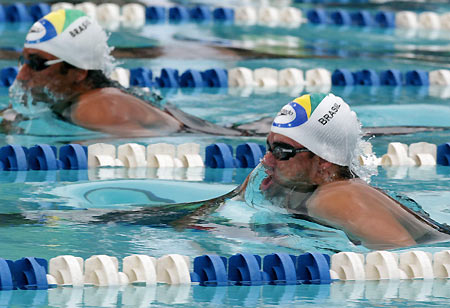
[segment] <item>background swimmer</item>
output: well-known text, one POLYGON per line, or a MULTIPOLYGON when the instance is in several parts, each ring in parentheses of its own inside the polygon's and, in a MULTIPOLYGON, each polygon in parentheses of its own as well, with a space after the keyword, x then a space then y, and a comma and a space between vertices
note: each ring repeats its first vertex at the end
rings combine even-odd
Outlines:
MULTIPOLYGON (((170 104, 166 104, 162 110, 158 105, 160 99, 155 95, 144 98, 121 86, 107 77, 114 67, 114 60, 110 53, 112 48, 107 45, 107 35, 97 23, 80 11, 67 9, 50 13, 34 24, 27 35, 20 61, 21 66, 16 81, 10 88, 11 108, 0 111, 3 120, 0 125, 5 133, 21 132, 19 123, 37 116, 32 106, 42 102, 58 117, 63 120, 91 130, 121 136, 159 136, 179 132, 196 132, 228 136, 251 135, 267 135, 273 118, 265 118, 255 122, 237 125, 232 128, 225 128, 188 114, 170 104)), ((438 127, 378 127, 370 129, 369 134, 396 134, 442 129, 438 127)), ((329 114, 323 117, 323 123, 333 116, 329 114)))
POLYGON ((54 113, 63 119, 85 128, 121 136, 158 136, 186 130, 224 135, 242 135, 241 131, 221 127, 189 115, 170 105, 163 110, 129 93, 107 77, 113 67, 113 60, 110 54, 111 49, 107 44, 107 35, 97 23, 80 11, 68 9, 50 13, 34 24, 28 33, 20 61, 21 67, 11 91, 13 98, 20 99, 22 104, 33 104, 44 101, 54 113))

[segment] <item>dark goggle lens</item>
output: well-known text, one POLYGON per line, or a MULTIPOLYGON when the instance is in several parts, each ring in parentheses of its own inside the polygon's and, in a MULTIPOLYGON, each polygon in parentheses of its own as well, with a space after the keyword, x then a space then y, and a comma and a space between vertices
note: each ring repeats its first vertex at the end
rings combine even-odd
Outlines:
POLYGON ((296 154, 296 152, 292 149, 286 149, 282 147, 278 146, 277 146, 273 149, 272 153, 276 159, 281 160, 287 160, 295 156, 296 154))
POLYGON ((48 61, 50 60, 42 58, 39 56, 35 56, 33 55, 28 58, 30 59, 26 59, 21 55, 19 58, 19 65, 21 66, 25 64, 27 64, 32 70, 37 71, 41 71, 49 67, 50 66, 45 63, 48 61))
POLYGON ((267 151, 271 152, 276 159, 279 160, 288 160, 293 157, 298 153, 307 152, 312 152, 306 148, 300 148, 296 149, 292 146, 288 144, 282 143, 275 143, 271 146, 268 141, 267 144, 267 151))
POLYGON ((287 160, 294 156, 295 156, 296 153, 294 148, 288 145, 287 144, 282 146, 280 145, 273 145, 271 146, 267 141, 267 150, 272 153, 274 157, 278 160, 287 160))

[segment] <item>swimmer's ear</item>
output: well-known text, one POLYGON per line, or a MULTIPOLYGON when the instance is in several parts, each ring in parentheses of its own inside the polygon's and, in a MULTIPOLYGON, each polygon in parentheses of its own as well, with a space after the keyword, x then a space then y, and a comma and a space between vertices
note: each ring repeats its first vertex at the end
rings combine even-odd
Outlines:
POLYGON ((335 175, 335 168, 333 168, 334 164, 321 158, 317 156, 316 156, 318 160, 316 161, 318 162, 317 167, 317 176, 319 176, 315 179, 315 183, 320 185, 321 184, 325 183, 330 182, 334 179, 335 175))
POLYGON ((317 157, 318 161, 319 168, 324 169, 326 169, 332 166, 334 164, 330 162, 326 160, 325 160, 320 157, 316 155, 315 157, 317 157))
POLYGON ((83 82, 87 78, 88 74, 88 70, 78 69, 75 72, 74 81, 77 83, 83 82))

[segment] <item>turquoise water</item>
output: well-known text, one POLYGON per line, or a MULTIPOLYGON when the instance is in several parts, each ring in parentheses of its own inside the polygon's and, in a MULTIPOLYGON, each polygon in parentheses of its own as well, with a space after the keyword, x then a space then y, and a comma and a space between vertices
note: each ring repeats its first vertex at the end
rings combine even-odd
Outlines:
MULTIPOLYGON (((27 256, 49 258, 66 254, 87 258, 95 254, 107 254, 121 259, 134 253, 158 257, 172 252, 193 257, 209 253, 227 256, 242 252, 266 255, 275 252, 284 252, 298 255, 304 252, 318 251, 331 254, 340 251, 368 252, 366 248, 350 244, 342 232, 280 215, 259 213, 242 202, 231 202, 208 217, 185 228, 175 228, 180 211, 166 206, 173 203, 200 201, 222 195, 232 190, 243 181, 250 170, 134 170, 112 168, 75 172, 0 172, 1 257, 14 260, 27 256), (143 208, 160 208, 157 214, 123 216, 124 211, 139 210, 143 208)), ((164 25, 147 25, 141 30, 124 29, 111 35, 110 44, 119 47, 160 47, 167 52, 157 59, 121 59, 125 68, 144 66, 150 68, 157 74, 162 67, 178 68, 180 72, 190 68, 202 70, 217 67, 229 69, 237 66, 282 68, 295 67, 304 69, 323 67, 331 71, 337 68, 359 69, 421 69, 430 70, 448 67, 448 57, 444 48, 450 40, 449 32, 410 31, 327 27, 305 25, 298 29, 271 28, 258 26, 245 27, 189 24, 184 26, 164 25), (242 48, 249 45, 250 58, 220 53, 219 49, 224 46, 242 48), (197 56, 191 52, 190 46, 207 50, 197 56), (263 52, 273 56, 263 59, 251 57, 263 52)), ((316 307, 346 305, 350 307, 369 307, 446 306, 449 298, 449 281, 418 281, 347 283, 337 282, 330 285, 315 285, 209 288, 194 286, 173 286, 110 288, 59 288, 46 291, 0 291, 0 306, 33 307, 162 307, 166 306, 199 307, 215 305, 240 306, 303 306, 316 307)), ((449 88, 420 87, 334 87, 333 92, 345 98, 357 113, 364 126, 450 126, 449 88)), ((187 112, 222 125, 250 122, 274 114, 293 97, 311 90, 304 87, 270 92, 260 89, 191 90, 183 89, 160 91, 166 99, 187 112)), ((215 142, 227 142, 234 147, 245 142, 266 143, 263 137, 222 137, 192 134, 155 138, 114 138, 60 121, 43 108, 35 119, 22 123, 23 133, 10 135, 0 134, 0 144, 20 144, 26 146, 43 143, 59 146, 73 141, 88 145, 99 141, 118 145, 129 142, 145 144, 164 142, 175 144, 197 142, 202 148, 215 142)), ((380 167, 370 183, 383 189, 402 193, 418 201, 434 220, 450 224, 450 167, 380 167)), ((399 141, 407 144, 422 141, 438 144, 450 141, 450 130, 370 138, 378 157, 385 153, 389 142, 399 141)), ((0 46, 20 48, 29 25, 6 25, 1 28, 0 46)), ((396 250, 400 252, 419 249, 434 253, 449 248, 450 242, 396 250)), ((9 105, 7 89, 0 89, 0 109, 9 105)), ((0 67, 17 64, 12 58, 0 60, 0 67)))

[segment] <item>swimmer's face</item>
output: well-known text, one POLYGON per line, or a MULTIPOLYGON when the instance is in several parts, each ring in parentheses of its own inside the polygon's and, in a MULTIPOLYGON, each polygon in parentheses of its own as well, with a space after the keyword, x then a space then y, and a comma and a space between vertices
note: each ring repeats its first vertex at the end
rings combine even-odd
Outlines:
MULTIPOLYGON (((315 155, 310 152, 304 152, 296 153, 293 157, 283 160, 278 159, 274 153, 267 151, 261 162, 266 168, 267 177, 263 181, 261 187, 262 191, 268 191, 274 183, 286 187, 291 187, 309 185, 313 184, 313 179, 315 175, 315 166, 314 159, 315 155)), ((296 149, 300 149, 304 148, 301 144, 285 136, 271 132, 267 139, 268 145, 273 148, 276 145, 281 146, 285 145, 290 146, 296 149)))
POLYGON ((70 93, 70 85, 72 81, 70 74, 63 75, 61 72, 61 66, 63 65, 61 62, 47 65, 45 62, 58 59, 58 58, 48 53, 36 49, 24 48, 22 56, 24 60, 24 62, 20 69, 16 79, 24 89, 29 92, 34 100, 42 101, 51 103, 51 100, 55 97, 60 97, 70 93), (49 96, 50 93, 52 97, 49 96))

